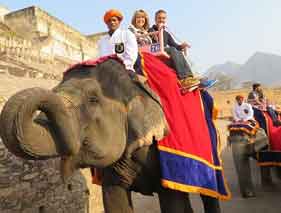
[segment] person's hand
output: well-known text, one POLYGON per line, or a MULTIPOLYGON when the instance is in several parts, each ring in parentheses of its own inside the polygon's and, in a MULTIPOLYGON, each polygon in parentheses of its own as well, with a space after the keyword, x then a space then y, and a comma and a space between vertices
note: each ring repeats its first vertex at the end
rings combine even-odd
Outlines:
POLYGON ((191 47, 188 43, 184 42, 181 44, 180 45, 181 50, 185 50, 186 48, 190 48, 191 47))
POLYGON ((158 30, 159 30, 163 28, 164 29, 165 28, 165 24, 164 23, 160 23, 158 26, 158 30))

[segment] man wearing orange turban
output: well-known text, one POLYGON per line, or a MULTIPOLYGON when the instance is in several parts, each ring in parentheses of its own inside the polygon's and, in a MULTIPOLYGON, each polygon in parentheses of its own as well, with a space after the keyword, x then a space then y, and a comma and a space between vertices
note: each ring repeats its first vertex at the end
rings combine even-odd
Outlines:
POLYGON ((107 24, 109 22, 110 18, 115 17, 117 17, 121 23, 122 19, 123 21, 123 16, 121 12, 117 10, 113 9, 112 9, 108 11, 107 11, 104 16, 104 22, 107 24))
POLYGON ((101 38, 98 44, 99 50, 99 55, 104 56, 108 55, 115 54, 122 60, 127 70, 134 71, 134 65, 136 61, 138 54, 138 47, 135 35, 129 30, 124 30, 120 29, 120 24, 123 19, 123 16, 119 10, 111 9, 105 13, 104 17, 104 21, 107 26, 108 30, 107 34, 101 38))

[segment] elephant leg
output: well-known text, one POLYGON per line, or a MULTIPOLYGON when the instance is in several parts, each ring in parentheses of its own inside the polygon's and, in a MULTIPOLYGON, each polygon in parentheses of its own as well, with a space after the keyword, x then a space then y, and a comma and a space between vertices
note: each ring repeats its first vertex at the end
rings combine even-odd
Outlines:
POLYGON ((133 213, 133 206, 131 196, 131 192, 120 186, 116 185, 103 185, 102 187, 103 201, 105 212, 106 213, 133 213))
POLYGON ((262 186, 266 187, 268 186, 272 186, 273 184, 271 173, 271 167, 260 167, 261 179, 262 186))
POLYGON ((232 142, 232 150, 233 158, 238 178, 239 185, 242 196, 246 198, 255 196, 251 173, 250 163, 249 158, 247 151, 247 147, 246 142, 242 141, 240 142, 232 142))
POLYGON ((279 167, 274 167, 274 169, 276 176, 280 181, 281 179, 281 168, 279 167))
POLYGON ((219 204, 219 200, 215 198, 203 195, 200 195, 203 203, 204 208, 204 212, 207 213, 221 213, 220 205, 219 204))
POLYGON ((160 189, 162 190, 158 193, 159 195, 159 200, 161 211, 161 213, 193 213, 193 209, 192 209, 188 194, 189 193, 185 193, 173 190, 167 189, 160 189))

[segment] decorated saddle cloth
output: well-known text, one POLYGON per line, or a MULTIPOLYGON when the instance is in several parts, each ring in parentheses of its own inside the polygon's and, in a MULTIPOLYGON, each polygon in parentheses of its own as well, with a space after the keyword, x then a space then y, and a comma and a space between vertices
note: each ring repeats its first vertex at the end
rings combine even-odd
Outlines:
POLYGON ((257 122, 254 120, 248 120, 250 121, 242 122, 235 122, 228 125, 228 131, 233 132, 244 132, 244 133, 249 135, 250 136, 255 136, 259 128, 260 128, 258 122, 257 122))
POLYGON ((267 151, 263 151, 258 154, 258 159, 259 165, 264 166, 281 166, 281 127, 275 127, 271 118, 268 112, 267 111, 263 111, 256 108, 252 108, 254 109, 254 116, 256 120, 257 120, 259 124, 265 131, 269 139, 269 150, 267 151))
POLYGON ((159 152, 162 177, 161 182, 164 187, 185 192, 199 193, 205 195, 225 200, 230 198, 230 193, 226 184, 221 163, 220 154, 220 144, 216 129, 213 122, 214 103, 212 97, 205 91, 196 90, 182 95, 179 88, 175 71, 170 68, 157 58, 149 53, 141 53, 141 67, 143 74, 147 77, 149 86, 160 98, 170 129, 169 135, 158 143, 159 152))
POLYGON ((81 67, 85 67, 89 66, 92 67, 102 63, 106 61, 106 60, 113 59, 120 62, 121 63, 122 63, 121 59, 118 58, 117 55, 113 54, 111 55, 109 55, 101 57, 97 59, 91 59, 87 60, 74 64, 67 69, 66 70, 63 74, 65 75, 65 74, 74 69, 80 68, 81 67))

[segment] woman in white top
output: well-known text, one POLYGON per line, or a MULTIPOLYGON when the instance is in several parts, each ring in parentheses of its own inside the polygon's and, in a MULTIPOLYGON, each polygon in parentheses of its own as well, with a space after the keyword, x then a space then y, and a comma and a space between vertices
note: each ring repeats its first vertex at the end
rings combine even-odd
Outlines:
POLYGON ((129 30, 131 30, 135 35, 137 39, 137 44, 138 42, 139 47, 146 45, 148 45, 152 43, 152 39, 151 38, 148 34, 149 24, 149 19, 148 14, 143 10, 142 9, 135 11, 135 12, 132 18, 131 25, 129 26, 129 30))

